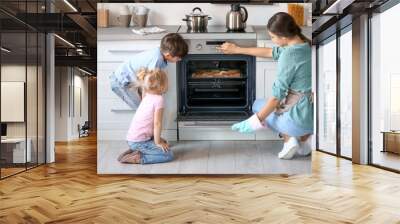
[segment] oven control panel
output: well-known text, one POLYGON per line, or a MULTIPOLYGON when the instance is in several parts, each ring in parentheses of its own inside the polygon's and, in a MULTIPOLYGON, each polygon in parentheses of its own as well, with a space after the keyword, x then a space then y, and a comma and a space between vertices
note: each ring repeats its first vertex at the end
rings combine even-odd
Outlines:
POLYGON ((188 44, 189 48, 189 54, 223 54, 217 48, 226 42, 234 43, 239 46, 246 47, 256 47, 257 43, 256 40, 247 40, 249 39, 243 40, 229 40, 231 39, 223 40, 205 40, 189 39, 191 40, 186 40, 188 44))

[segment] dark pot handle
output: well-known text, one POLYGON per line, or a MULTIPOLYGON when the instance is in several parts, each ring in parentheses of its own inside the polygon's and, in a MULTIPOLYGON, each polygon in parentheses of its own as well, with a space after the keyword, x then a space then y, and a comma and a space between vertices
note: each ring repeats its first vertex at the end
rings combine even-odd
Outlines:
POLYGON ((189 21, 193 21, 189 19, 182 19, 182 21, 187 21, 185 22, 189 21))
POLYGON ((200 10, 198 11, 202 12, 201 8, 197 7, 193 8, 192 12, 196 11, 194 10, 200 10))
POLYGON ((208 20, 211 20, 212 18, 213 17, 208 17, 208 20))

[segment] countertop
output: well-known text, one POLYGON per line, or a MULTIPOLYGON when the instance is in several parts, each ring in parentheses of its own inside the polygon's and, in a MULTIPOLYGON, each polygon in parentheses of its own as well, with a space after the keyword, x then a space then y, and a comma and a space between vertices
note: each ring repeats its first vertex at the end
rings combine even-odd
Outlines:
MULTIPOLYGON (((97 41, 128 40, 160 40, 167 33, 173 33, 177 32, 180 26, 178 25, 159 25, 158 27, 162 28, 167 30, 167 32, 157 34, 141 35, 136 34, 132 32, 133 27, 126 28, 124 27, 120 27, 98 28, 97 31, 97 41)), ((266 26, 253 26, 257 36, 257 40, 271 40, 270 36, 266 33, 266 26)), ((312 27, 302 27, 304 33, 307 37, 311 39, 312 33, 312 27)))
POLYGON ((98 28, 97 30, 97 39, 98 41, 127 40, 161 40, 164 35, 168 33, 174 33, 178 31, 179 25, 173 26, 164 25, 160 25, 156 27, 168 30, 166 32, 157 34, 139 35, 132 32, 132 29, 137 27, 120 27, 98 28))

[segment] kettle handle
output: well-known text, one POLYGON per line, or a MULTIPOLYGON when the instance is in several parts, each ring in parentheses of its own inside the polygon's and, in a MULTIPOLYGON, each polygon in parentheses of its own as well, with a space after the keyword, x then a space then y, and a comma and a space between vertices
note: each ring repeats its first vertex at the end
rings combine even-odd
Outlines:
POLYGON ((242 9, 244 9, 245 13, 245 14, 244 18, 242 22, 245 23, 247 21, 248 17, 248 12, 246 8, 242 6, 239 7, 242 9))

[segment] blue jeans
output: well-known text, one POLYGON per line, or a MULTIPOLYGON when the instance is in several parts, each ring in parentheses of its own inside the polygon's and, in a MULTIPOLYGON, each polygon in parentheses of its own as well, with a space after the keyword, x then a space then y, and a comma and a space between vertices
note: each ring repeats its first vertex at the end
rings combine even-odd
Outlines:
MULTIPOLYGON (((280 115, 279 115, 274 112, 272 112, 266 119, 265 121, 264 121, 267 126, 275 132, 285 134, 292 137, 298 137, 313 133, 313 129, 309 130, 300 127, 293 122, 288 113, 284 113, 280 115)), ((254 113, 259 112, 263 106, 264 106, 267 101, 267 99, 257 99, 253 104, 252 108, 254 113)))
POLYGON ((141 164, 150 164, 167 162, 172 161, 174 157, 172 151, 170 150, 166 152, 163 151, 162 148, 158 147, 154 142, 154 140, 151 140, 153 139, 141 142, 132 142, 128 141, 129 148, 133 151, 139 151, 141 154, 141 164))
POLYGON ((119 83, 112 75, 110 78, 111 88, 113 92, 117 95, 126 103, 133 109, 137 109, 138 105, 139 106, 141 99, 141 98, 138 92, 131 89, 130 90, 128 86, 124 86, 119 83))

